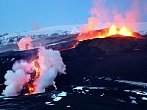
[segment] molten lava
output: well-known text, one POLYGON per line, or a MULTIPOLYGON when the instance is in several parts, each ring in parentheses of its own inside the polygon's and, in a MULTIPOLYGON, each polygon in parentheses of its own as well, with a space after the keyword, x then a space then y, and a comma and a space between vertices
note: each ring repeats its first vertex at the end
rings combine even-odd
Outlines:
POLYGON ((40 74, 39 68, 39 64, 37 60, 33 60, 35 61, 32 61, 32 64, 35 71, 35 78, 33 79, 35 79, 39 78, 40 74))
POLYGON ((119 33, 120 35, 133 37, 137 37, 138 36, 133 36, 133 33, 128 27, 124 26, 120 29, 119 33))
POLYGON ((34 73, 33 76, 33 78, 32 76, 29 84, 27 84, 28 92, 30 94, 34 93, 36 89, 35 85, 33 84, 36 79, 39 78, 40 75, 39 64, 37 60, 34 60, 30 63, 32 63, 32 68, 34 72, 32 73, 34 73))
POLYGON ((99 30, 94 30, 87 32, 80 33, 77 38, 79 42, 80 41, 91 39, 100 38, 115 37, 128 37, 141 38, 141 35, 138 34, 132 31, 128 27, 124 26, 123 26, 120 28, 119 29, 116 25, 112 25, 111 27, 99 30))
POLYGON ((35 92, 35 86, 33 85, 28 85, 28 90, 29 94, 31 94, 35 92))
POLYGON ((108 34, 106 33, 107 36, 118 35, 127 36, 131 37, 135 37, 137 36, 133 36, 133 33, 128 27, 124 26, 119 29, 117 26, 113 25, 109 28, 108 34))

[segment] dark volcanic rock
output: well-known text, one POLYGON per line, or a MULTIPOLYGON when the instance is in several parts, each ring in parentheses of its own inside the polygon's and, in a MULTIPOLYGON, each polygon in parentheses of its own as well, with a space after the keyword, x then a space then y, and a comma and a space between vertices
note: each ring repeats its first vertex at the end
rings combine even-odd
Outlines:
POLYGON ((101 38, 99 38, 91 40, 88 40, 80 42, 79 43, 76 47, 68 50, 61 51, 61 52, 63 55, 63 57, 67 58, 84 57, 92 55, 93 57, 93 55, 98 56, 102 54, 109 55, 113 54, 117 54, 129 52, 137 50, 141 50, 147 48, 147 40, 145 39, 141 39, 130 37, 110 37, 106 38, 99 39, 101 38))
MULTIPOLYGON (((146 40, 141 39, 127 38, 106 38, 104 39, 97 39, 89 40, 81 42, 74 48, 66 50, 61 50, 61 55, 66 66, 67 70, 66 69, 67 74, 58 76, 55 80, 58 89, 57 91, 49 92, 49 89, 46 93, 23 96, 13 97, 0 98, 0 109, 40 109, 44 109, 63 110, 67 109, 80 110, 98 110, 96 109, 105 110, 135 110, 133 109, 146 110, 147 105, 145 100, 141 100, 143 96, 146 100, 146 96, 147 80, 146 82, 147 72, 147 57, 146 40), (66 96, 61 96, 61 91, 65 91, 67 93, 66 96), (137 91, 141 91, 139 95, 137 91), (133 82, 135 84, 130 84, 133 82), (122 54, 115 54, 120 53, 122 54)), ((36 57, 38 50, 34 49, 35 50, 19 51, 6 52, 0 54, 0 81, 1 93, 5 86, 1 84, 4 82, 4 75, 6 71, 12 68, 12 66, 16 60, 26 59, 28 60, 36 57)), ((68 44, 66 41, 66 47, 68 44)))
POLYGON ((87 45, 92 48, 95 47, 96 49, 96 47, 100 49, 105 52, 107 53, 105 54, 111 54, 120 53, 127 52, 131 51, 135 49, 143 49, 147 47, 147 40, 139 39, 128 37, 122 37, 124 38, 120 37, 113 38, 109 37, 111 38, 97 39, 93 40, 87 45))
POLYGON ((125 79, 135 80, 147 82, 143 76, 146 76, 147 70, 147 69, 144 68, 147 66, 147 63, 145 59, 147 59, 147 40, 143 39, 129 38, 130 37, 121 38, 117 37, 119 38, 111 38, 99 39, 87 40, 79 43, 77 47, 69 50, 60 51, 65 64, 69 66, 69 68, 67 68, 67 72, 72 76, 69 77, 72 77, 71 82, 80 82, 80 79, 88 74, 97 74, 99 73, 103 75, 114 77, 121 77, 125 79), (81 77, 77 77, 74 73, 81 73, 81 77), (131 76, 133 75, 134 77, 131 76))

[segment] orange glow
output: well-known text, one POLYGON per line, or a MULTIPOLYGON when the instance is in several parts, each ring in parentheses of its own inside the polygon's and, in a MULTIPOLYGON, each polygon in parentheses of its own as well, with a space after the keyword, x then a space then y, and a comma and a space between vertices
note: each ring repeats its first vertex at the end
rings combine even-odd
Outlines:
POLYGON ((128 27, 124 26, 119 29, 116 25, 112 25, 109 29, 108 36, 117 35, 128 36, 133 37, 133 33, 128 27))
POLYGON ((119 30, 117 26, 116 25, 112 25, 109 29, 108 36, 119 34, 119 30))
POLYGON ((120 28, 115 25, 113 25, 108 28, 103 29, 99 30, 95 30, 81 33, 78 35, 77 40, 80 41, 91 39, 98 38, 102 38, 113 37, 111 36, 116 37, 129 37, 140 38, 142 37, 138 34, 132 31, 128 27, 124 26, 123 26, 120 28))
POLYGON ((32 66, 33 71, 34 69, 35 76, 31 79, 32 81, 32 83, 27 85, 28 89, 28 93, 31 94, 35 92, 36 90, 36 88, 34 84, 33 84, 36 79, 39 78, 40 75, 39 64, 37 60, 34 60, 31 62, 32 66))
POLYGON ((40 76, 39 65, 37 61, 38 60, 34 60, 33 62, 32 60, 32 64, 35 71, 35 79, 39 77, 40 76))
POLYGON ((35 86, 31 85, 28 85, 28 89, 29 93, 30 94, 34 92, 35 92, 35 86))
POLYGON ((127 27, 123 26, 120 30, 119 33, 120 35, 129 36, 133 36, 133 34, 131 30, 127 27))

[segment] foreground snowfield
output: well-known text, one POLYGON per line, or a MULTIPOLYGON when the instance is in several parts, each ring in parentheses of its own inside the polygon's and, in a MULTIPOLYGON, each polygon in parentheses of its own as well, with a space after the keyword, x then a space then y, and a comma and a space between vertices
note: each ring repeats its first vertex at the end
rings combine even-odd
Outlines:
MULTIPOLYGON (((63 26, 56 26, 44 28, 37 30, 23 32, 13 33, 8 33, 8 35, 2 35, 0 38, 0 46, 3 46, 9 44, 16 44, 16 42, 17 42, 22 38, 28 37, 28 36, 32 38, 34 40, 42 38, 51 37, 57 37, 63 35, 76 34, 80 32, 80 28, 84 25, 65 25, 63 26)), ((137 24, 138 28, 137 30, 139 33, 145 35, 143 34, 147 34, 147 22, 138 22, 137 24)), ((104 28, 101 24, 100 27, 98 29, 104 28)))

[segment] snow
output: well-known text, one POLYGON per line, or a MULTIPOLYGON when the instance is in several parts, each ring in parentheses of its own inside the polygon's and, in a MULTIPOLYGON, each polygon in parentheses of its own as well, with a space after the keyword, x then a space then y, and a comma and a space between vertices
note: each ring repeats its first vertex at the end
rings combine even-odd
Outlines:
POLYGON ((142 101, 143 100, 147 101, 147 97, 142 97, 142 101))
POLYGON ((147 88, 147 83, 140 82, 134 81, 122 80, 116 80, 113 82, 124 83, 129 85, 133 85, 142 87, 147 88))
POLYGON ((84 87, 82 86, 78 86, 74 88, 72 89, 74 90, 83 90, 84 87))
POLYGON ((67 92, 62 91, 62 92, 57 95, 61 97, 67 96, 67 92))
POLYGON ((134 100, 133 99, 131 103, 134 104, 139 104, 134 100))
POLYGON ((53 101, 56 101, 54 102, 59 101, 64 97, 67 96, 67 92, 61 91, 63 92, 61 92, 57 94, 54 94, 50 97, 53 98, 53 101))

